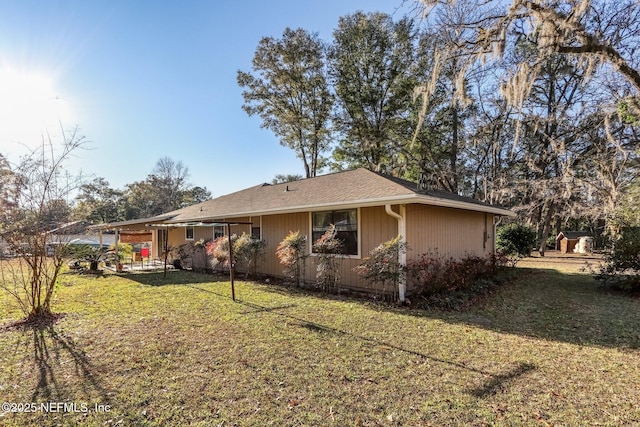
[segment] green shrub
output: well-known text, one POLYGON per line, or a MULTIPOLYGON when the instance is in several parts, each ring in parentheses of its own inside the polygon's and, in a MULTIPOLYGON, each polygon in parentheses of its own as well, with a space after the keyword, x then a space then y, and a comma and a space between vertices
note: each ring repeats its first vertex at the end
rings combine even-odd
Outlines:
POLYGON ((112 261, 117 262, 120 260, 115 259, 115 253, 104 247, 101 248, 88 245, 74 246, 69 245, 68 251, 68 255, 70 259, 70 264, 77 265, 83 262, 89 263, 89 270, 95 271, 98 270, 100 262, 112 261))
POLYGON ((496 248, 501 252, 507 255, 516 255, 519 257, 526 257, 530 255, 535 245, 536 235, 534 231, 528 227, 516 223, 503 226, 498 229, 496 239, 496 248))
MULTIPOLYGON (((133 249, 132 245, 127 243, 118 243, 118 249, 117 254, 120 261, 131 258, 132 257, 133 249)), ((111 251, 115 251, 115 246, 111 245, 109 249, 111 251)))
POLYGON ((640 227, 625 227, 621 232, 619 239, 615 242, 611 253, 607 255, 599 273, 596 278, 605 284, 621 290, 636 292, 640 290, 640 227))

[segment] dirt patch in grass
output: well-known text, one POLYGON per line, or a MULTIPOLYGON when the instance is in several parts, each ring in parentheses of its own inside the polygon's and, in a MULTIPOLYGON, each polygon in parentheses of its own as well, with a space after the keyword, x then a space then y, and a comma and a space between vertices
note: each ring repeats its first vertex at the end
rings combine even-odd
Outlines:
MULTIPOLYGON (((463 312, 398 308, 348 299, 323 299, 319 294, 291 293, 263 284, 236 282, 236 304, 230 299, 230 284, 188 272, 172 272, 169 277, 133 275, 93 278, 65 275, 54 305, 68 316, 48 328, 0 331, 0 395, 10 403, 34 403, 61 402, 69 404, 60 411, 0 412, 0 426, 40 425, 236 426, 362 425, 372 426, 513 425, 631 425, 640 423, 640 335, 640 303, 636 300, 600 292, 590 276, 577 273, 568 274, 552 269, 538 269, 463 312)), ((0 306, 0 318, 7 319, 11 311, 0 306)))

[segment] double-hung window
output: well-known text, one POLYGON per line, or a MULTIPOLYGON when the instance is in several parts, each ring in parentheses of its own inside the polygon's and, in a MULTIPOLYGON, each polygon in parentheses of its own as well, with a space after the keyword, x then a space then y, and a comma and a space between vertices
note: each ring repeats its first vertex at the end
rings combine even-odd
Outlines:
POLYGON ((358 255, 358 209, 348 209, 346 210, 327 211, 315 212, 312 213, 312 243, 318 240, 329 228, 332 223, 335 226, 337 233, 336 237, 342 241, 344 246, 343 253, 346 255, 358 255))

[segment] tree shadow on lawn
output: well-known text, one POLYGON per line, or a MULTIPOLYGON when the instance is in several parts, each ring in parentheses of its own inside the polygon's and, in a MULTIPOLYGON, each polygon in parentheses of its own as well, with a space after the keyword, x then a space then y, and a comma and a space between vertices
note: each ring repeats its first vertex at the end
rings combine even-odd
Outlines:
MULTIPOLYGON (((479 375, 486 380, 480 386, 466 390, 468 394, 480 398, 491 396, 508 387, 509 383, 537 369, 535 364, 520 362, 506 366, 506 371, 497 373, 475 368, 462 363, 430 355, 420 351, 377 339, 364 336, 340 329, 333 326, 319 323, 281 311, 296 307, 295 303, 272 307, 268 307, 239 299, 235 302, 249 308, 241 314, 270 313, 274 315, 283 317, 288 319, 288 324, 297 326, 309 333, 344 335, 357 340, 366 342, 374 346, 383 346, 413 356, 448 366, 452 369, 471 372, 479 375)), ((230 296, 193 286, 192 289, 211 294, 226 299, 230 296)))
MULTIPOLYGON (((357 334, 291 314, 285 311, 298 306, 294 304, 283 304, 276 306, 265 306, 237 298, 235 302, 248 308, 240 314, 249 315, 261 313, 267 313, 287 318, 291 325, 296 325, 308 333, 331 334, 345 335, 357 340, 367 342, 375 346, 384 346, 409 355, 418 357, 448 366, 452 369, 471 372, 481 376, 484 380, 480 386, 468 389, 467 393, 482 399, 508 387, 509 383, 537 369, 535 365, 521 362, 508 364, 503 372, 490 372, 472 367, 456 361, 436 357, 414 349, 357 334)), ((210 294, 225 300, 230 299, 230 294, 223 292, 217 292, 197 286, 199 284, 221 282, 227 282, 226 278, 216 278, 207 274, 187 272, 187 274, 181 274, 163 279, 161 273, 149 273, 128 275, 127 278, 149 286, 176 285, 184 285, 194 290, 210 294)), ((295 295, 325 300, 329 299, 348 300, 355 303, 370 304, 372 302, 351 296, 326 294, 317 292, 311 292, 307 289, 297 288, 291 288, 279 285, 272 286, 262 283, 253 283, 266 292, 289 296, 295 295)), ((388 305, 376 304, 376 307, 385 307, 391 311, 399 311, 403 313, 411 313, 417 310, 407 311, 388 305)))
POLYGON ((84 351, 74 340, 55 326, 55 318, 50 320, 34 324, 28 323, 17 324, 4 330, 21 333, 24 341, 18 345, 29 347, 31 343, 33 347, 32 358, 36 383, 28 401, 38 404, 42 402, 47 403, 65 403, 69 405, 77 405, 73 409, 51 408, 56 412, 89 412, 95 403, 110 404, 109 393, 102 385, 96 368, 84 351))
POLYGON ((228 281, 228 276, 213 274, 209 274, 180 270, 174 270, 167 273, 166 277, 163 277, 163 272, 140 272, 128 273, 120 276, 126 279, 134 281, 147 286, 187 285, 195 284, 221 282, 228 281))
POLYGON ((257 284, 263 291, 322 299, 346 300, 365 305, 375 305, 376 309, 412 316, 434 318, 451 323, 462 323, 490 330, 524 336, 582 345, 592 345, 626 349, 640 349, 640 299, 607 291, 590 274, 562 272, 554 269, 538 268, 518 268, 520 273, 487 294, 476 298, 474 302, 458 311, 451 311, 439 309, 420 309, 401 307, 391 303, 381 303, 351 294, 341 295, 325 294, 298 288, 292 288, 262 283, 257 284))
POLYGON ((582 345, 592 345, 626 349, 640 349, 640 299, 607 291, 589 274, 565 273, 550 269, 533 269, 531 273, 517 278, 490 297, 463 312, 446 312, 430 311, 422 313, 407 312, 413 315, 435 317, 451 323, 463 323, 486 329, 525 336, 582 345))
MULTIPOLYGON (((495 331, 582 345, 593 345, 632 349, 640 349, 640 300, 603 290, 590 274, 564 273, 555 269, 533 268, 522 268, 522 274, 502 285, 495 291, 463 310, 453 311, 434 309, 425 310, 402 307, 378 302, 351 294, 333 295, 311 290, 255 281, 255 286, 266 292, 327 300, 344 300, 365 305, 375 305, 376 309, 412 316, 436 318, 451 323, 462 323, 495 331)), ((150 286, 179 285, 194 285, 208 283, 227 282, 229 277, 185 271, 175 271, 162 278, 162 272, 127 274, 126 278, 150 286)), ((229 298, 229 293, 218 293, 192 286, 192 288, 212 293, 224 298, 229 298)), ((275 310, 264 307, 260 310, 275 310)))

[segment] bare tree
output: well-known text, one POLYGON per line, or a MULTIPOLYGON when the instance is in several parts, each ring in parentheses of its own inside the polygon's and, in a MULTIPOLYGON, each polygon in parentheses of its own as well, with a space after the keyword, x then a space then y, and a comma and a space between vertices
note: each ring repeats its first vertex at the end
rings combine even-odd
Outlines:
POLYGON ((160 200, 160 204, 164 206, 164 211, 169 211, 183 207, 183 202, 185 194, 190 186, 188 182, 189 174, 189 169, 180 161, 176 161, 166 156, 159 158, 147 180, 152 187, 154 187, 160 200))
POLYGON ((51 303, 55 287, 65 254, 65 242, 54 241, 55 237, 50 231, 60 225, 56 221, 57 217, 52 215, 51 208, 60 200, 66 200, 68 195, 79 183, 79 177, 69 184, 65 175, 63 186, 62 180, 64 164, 72 154, 83 146, 84 138, 79 136, 76 130, 69 134, 62 133, 62 144, 55 144, 50 135, 45 135, 40 146, 32 151, 11 168, 10 179, 6 179, 3 185, 7 190, 3 192, 3 198, 0 211, 0 231, 10 253, 15 254, 17 258, 0 260, 0 288, 14 296, 29 322, 52 317, 51 303))
MULTIPOLYGON (((639 60, 636 51, 640 43, 640 2, 633 0, 612 1, 572 0, 549 1, 543 0, 512 0, 510 4, 497 0, 488 0, 479 4, 477 9, 482 11, 482 17, 473 16, 465 22, 459 23, 459 27, 472 30, 469 36, 457 40, 462 53, 458 52, 462 62, 461 74, 478 61, 484 62, 492 58, 502 59, 505 51, 525 39, 536 40, 535 60, 517 64, 515 68, 507 71, 503 93, 511 105, 520 107, 527 97, 538 75, 550 58, 560 55, 568 55, 580 60, 580 67, 588 73, 598 69, 611 70, 623 76, 634 89, 636 96, 640 93, 640 83, 639 60)), ((458 0, 419 0, 424 7, 422 12, 427 14, 437 7, 447 7, 458 0)), ((640 109, 637 99, 632 99, 630 104, 637 113, 640 109)))
POLYGON ((190 204, 209 199, 211 195, 205 187, 193 187, 188 183, 189 169, 180 161, 176 161, 168 157, 162 157, 156 163, 151 173, 143 180, 128 184, 123 196, 124 219, 130 219, 157 215, 184 207, 190 204))

